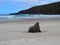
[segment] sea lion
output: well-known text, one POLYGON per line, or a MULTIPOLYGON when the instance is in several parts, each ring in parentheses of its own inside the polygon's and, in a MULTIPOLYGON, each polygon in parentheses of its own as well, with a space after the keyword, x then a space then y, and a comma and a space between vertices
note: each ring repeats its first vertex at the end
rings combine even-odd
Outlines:
POLYGON ((33 33, 37 32, 41 32, 39 24, 39 22, 36 22, 36 24, 30 27, 29 28, 28 32, 32 32, 33 33))

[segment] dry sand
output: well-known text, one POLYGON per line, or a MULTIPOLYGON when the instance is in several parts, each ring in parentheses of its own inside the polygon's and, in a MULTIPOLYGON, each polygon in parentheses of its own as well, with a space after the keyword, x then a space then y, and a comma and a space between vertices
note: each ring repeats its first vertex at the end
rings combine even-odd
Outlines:
POLYGON ((42 19, 38 20, 23 20, 17 21, 3 22, 4 23, 0 22, 0 45, 60 45, 60 19, 42 19), (43 32, 40 33, 29 33, 27 32, 29 27, 35 24, 35 22, 39 22, 41 27, 41 31, 43 32))

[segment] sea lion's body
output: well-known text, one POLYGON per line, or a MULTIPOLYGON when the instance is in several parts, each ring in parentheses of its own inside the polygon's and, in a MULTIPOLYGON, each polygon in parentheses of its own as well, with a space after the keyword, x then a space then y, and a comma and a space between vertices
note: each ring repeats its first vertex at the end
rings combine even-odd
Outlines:
POLYGON ((36 25, 30 27, 28 32, 32 32, 33 33, 37 32, 41 32, 40 28, 39 23, 34 24, 36 25))

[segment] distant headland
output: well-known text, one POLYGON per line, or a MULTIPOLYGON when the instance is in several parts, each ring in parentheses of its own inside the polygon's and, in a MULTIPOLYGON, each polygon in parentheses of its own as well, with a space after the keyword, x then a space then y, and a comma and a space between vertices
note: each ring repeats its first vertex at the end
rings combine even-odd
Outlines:
POLYGON ((35 6, 30 8, 26 10, 19 11, 18 13, 12 13, 9 15, 13 15, 26 14, 60 14, 60 2, 54 2, 54 3, 43 5, 35 6))

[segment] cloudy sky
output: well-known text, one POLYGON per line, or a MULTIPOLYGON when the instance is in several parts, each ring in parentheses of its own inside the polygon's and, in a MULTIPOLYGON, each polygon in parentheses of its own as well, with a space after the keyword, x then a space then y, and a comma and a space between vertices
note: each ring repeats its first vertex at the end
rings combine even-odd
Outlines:
POLYGON ((33 6, 46 4, 56 2, 60 1, 60 0, 0 0, 0 14, 6 14, 13 13, 17 12, 21 10, 27 9, 33 6))

